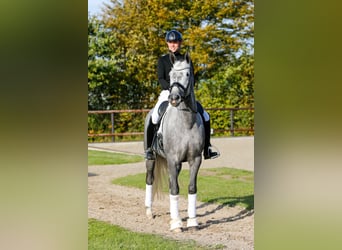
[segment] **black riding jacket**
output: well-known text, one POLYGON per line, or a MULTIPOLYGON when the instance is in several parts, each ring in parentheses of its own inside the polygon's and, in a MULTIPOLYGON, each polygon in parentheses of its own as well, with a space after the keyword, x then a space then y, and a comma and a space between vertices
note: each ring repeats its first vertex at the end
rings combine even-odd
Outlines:
MULTIPOLYGON (((169 90, 170 86, 170 79, 169 72, 171 71, 172 65, 171 61, 170 60, 170 53, 169 53, 162 56, 158 59, 157 71, 158 75, 158 80, 161 86, 162 90, 169 90)), ((177 59, 181 59, 184 58, 184 55, 178 52, 176 52, 174 53, 177 59)), ((192 72, 194 72, 193 65, 191 61, 191 68, 192 72)))

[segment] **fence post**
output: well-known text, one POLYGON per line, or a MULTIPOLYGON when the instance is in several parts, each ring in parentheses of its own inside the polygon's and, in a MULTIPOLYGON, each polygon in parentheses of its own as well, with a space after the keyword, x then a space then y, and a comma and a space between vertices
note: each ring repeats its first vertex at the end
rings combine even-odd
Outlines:
MULTIPOLYGON (((111 115, 111 124, 112 128, 111 126, 111 132, 114 133, 114 112, 112 112, 111 115)), ((112 142, 116 141, 115 140, 115 136, 113 134, 112 136, 112 142)))
POLYGON ((230 131, 232 136, 234 136, 234 111, 232 108, 230 111, 230 124, 231 122, 230 127, 230 131))

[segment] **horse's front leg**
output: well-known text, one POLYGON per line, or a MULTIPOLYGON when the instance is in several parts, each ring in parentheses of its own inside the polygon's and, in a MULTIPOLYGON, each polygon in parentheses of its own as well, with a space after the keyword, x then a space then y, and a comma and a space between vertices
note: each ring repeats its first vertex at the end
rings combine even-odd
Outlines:
POLYGON ((198 227, 198 223, 196 217, 196 209, 197 189, 197 177, 200 166, 202 161, 202 157, 198 155, 193 161, 189 162, 190 168, 190 179, 188 189, 188 214, 187 227, 198 227))
POLYGON ((146 181, 145 200, 146 214, 148 218, 152 219, 153 218, 152 209, 152 199, 153 195, 152 194, 152 190, 154 178, 154 173, 153 175, 155 164, 155 160, 146 160, 146 181))
POLYGON ((168 163, 169 175, 169 184, 170 196, 169 194, 170 200, 170 215, 171 219, 170 224, 170 230, 176 232, 181 232, 182 230, 182 223, 181 219, 179 215, 179 191, 178 176, 180 172, 181 168, 181 163, 177 163, 171 162, 173 163, 168 163))

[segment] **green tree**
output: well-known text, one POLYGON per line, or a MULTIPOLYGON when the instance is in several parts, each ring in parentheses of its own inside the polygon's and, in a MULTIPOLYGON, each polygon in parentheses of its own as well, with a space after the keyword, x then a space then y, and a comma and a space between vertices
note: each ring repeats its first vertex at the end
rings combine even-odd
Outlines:
MULTIPOLYGON (((234 61, 235 62, 228 67, 221 67, 212 78, 206 81, 201 81, 196 94, 204 107, 211 108, 221 108, 250 107, 254 107, 254 56, 246 53, 244 53, 234 61)), ((247 128, 253 127, 254 121, 254 112, 249 110, 235 112, 234 119, 234 127, 247 128)), ((230 128, 230 112, 226 111, 211 111, 210 113, 213 123, 213 127, 216 129, 225 129, 230 128)))
MULTIPOLYGON (((88 69, 89 109, 127 109, 152 108, 156 102, 160 89, 156 74, 157 60, 160 55, 167 53, 167 49, 164 38, 167 31, 175 28, 184 34, 183 51, 189 51, 195 68, 196 86, 196 98, 206 107, 239 107, 254 106, 254 5, 254 0, 202 0, 192 1, 170 0, 111 0, 100 19, 88 17, 88 69)), ((229 119, 221 118, 219 112, 211 112, 214 129, 221 128, 227 128, 229 119)), ((244 120, 253 121, 253 114, 247 113, 240 113, 236 118, 236 122, 244 120)), ((129 124, 122 115, 119 131, 125 131, 129 124)))
POLYGON ((130 81, 126 83, 134 86, 134 90, 137 94, 136 98, 140 98, 140 107, 153 107, 160 89, 156 77, 156 66, 157 58, 162 54, 167 52, 164 39, 166 32, 171 29, 177 29, 183 33, 184 39, 183 45, 191 54, 195 69, 196 79, 208 81, 224 68, 228 68, 238 61, 236 55, 245 52, 250 53, 253 47, 254 23, 254 1, 236 1, 210 0, 186 1, 156 0, 111 0, 103 17, 108 28, 112 31, 118 41, 121 55, 124 60, 123 69, 130 81))
POLYGON ((250 107, 254 105, 254 56, 245 53, 239 57, 227 67, 225 66, 220 67, 211 78, 200 82, 198 89, 196 92, 204 106, 209 107, 250 107))
POLYGON ((95 16, 88 18, 88 110, 101 109, 108 109, 111 105, 112 91, 120 73, 120 66, 115 53, 116 42, 114 34, 106 29, 101 21, 95 16))
POLYGON ((103 20, 96 17, 97 16, 88 17, 88 100, 88 109, 93 110, 97 109, 101 110, 106 109, 123 109, 135 106, 137 102, 135 96, 139 96, 142 94, 137 91, 138 90, 134 85, 130 84, 131 80, 131 75, 127 73, 125 67, 126 61, 120 50, 120 42, 117 38, 117 35, 110 29, 105 26, 103 20))

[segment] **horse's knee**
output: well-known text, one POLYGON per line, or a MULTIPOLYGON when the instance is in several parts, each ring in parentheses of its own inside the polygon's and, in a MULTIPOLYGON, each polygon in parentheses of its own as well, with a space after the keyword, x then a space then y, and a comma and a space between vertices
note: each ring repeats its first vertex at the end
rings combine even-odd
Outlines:
POLYGON ((153 160, 147 160, 146 163, 146 184, 151 185, 152 185, 154 180, 154 176, 153 172, 154 172, 155 161, 153 160))

